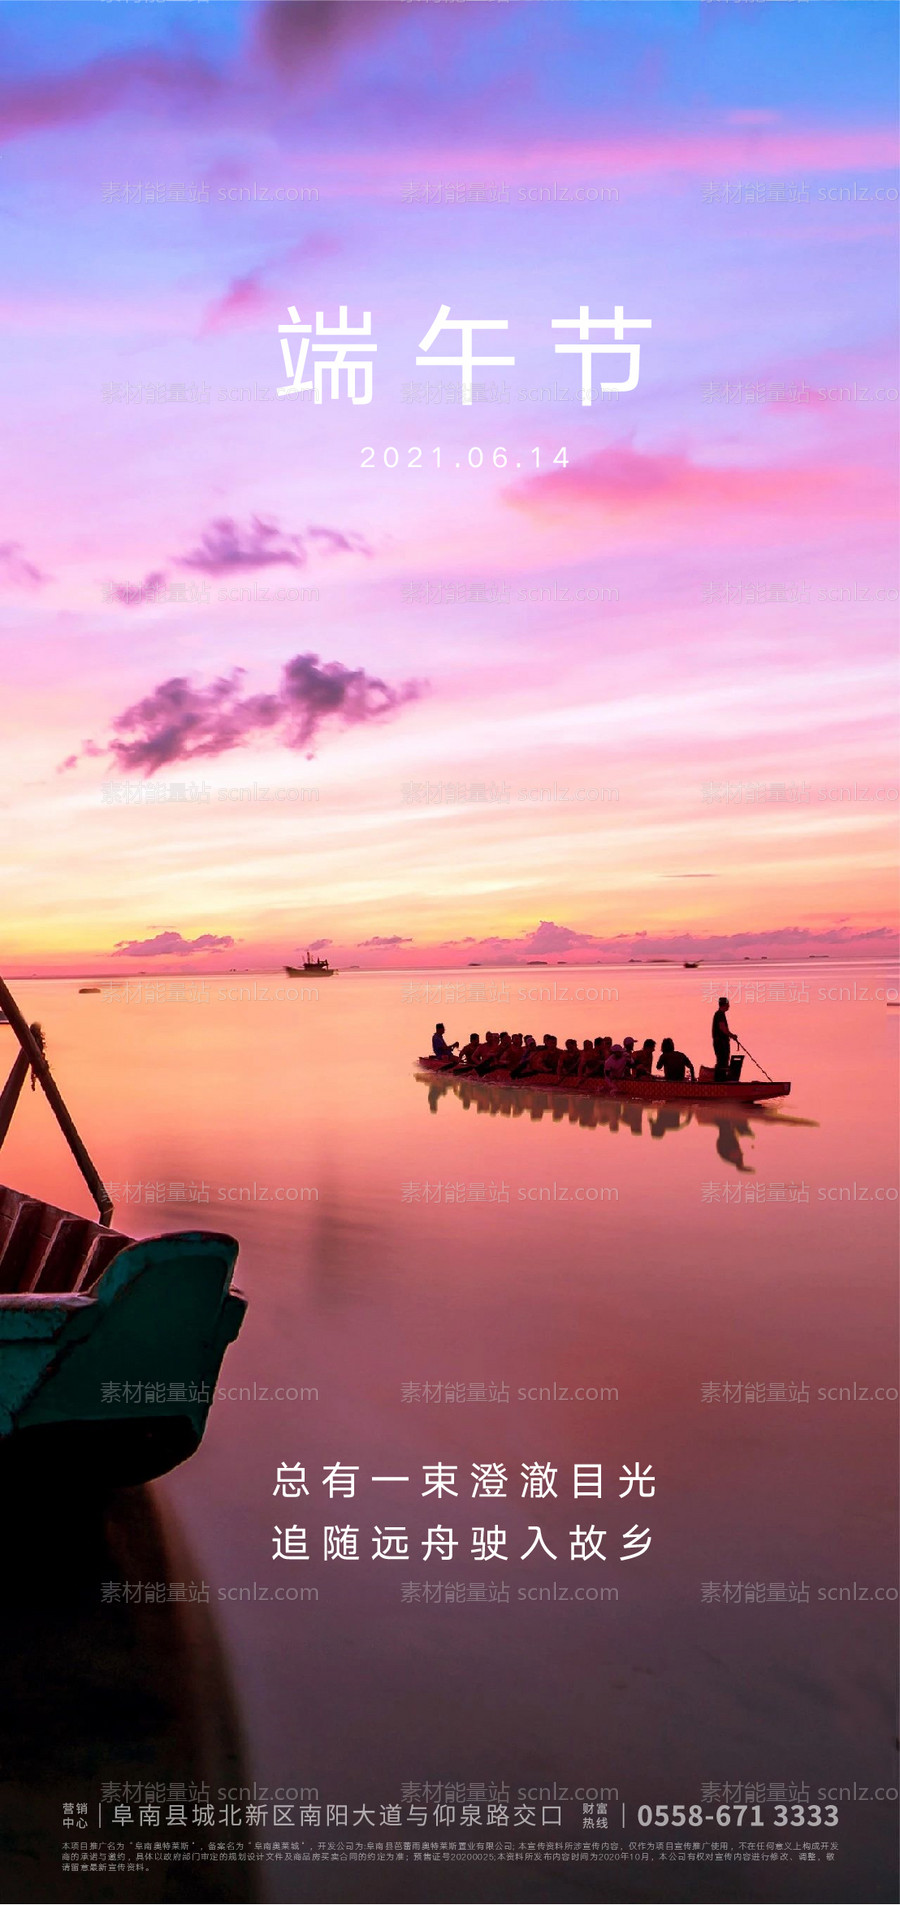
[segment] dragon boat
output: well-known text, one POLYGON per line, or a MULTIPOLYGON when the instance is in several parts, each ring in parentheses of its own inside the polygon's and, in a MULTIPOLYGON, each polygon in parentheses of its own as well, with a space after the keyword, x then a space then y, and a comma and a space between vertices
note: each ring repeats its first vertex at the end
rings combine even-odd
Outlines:
POLYGON ((508 1069, 498 1067, 487 1073, 480 1072, 477 1067, 463 1067, 427 1055, 417 1060, 419 1073, 444 1076, 454 1081, 468 1080, 516 1089, 538 1090, 590 1098, 651 1103, 664 1102, 751 1104, 787 1097, 791 1089, 790 1082, 760 1079, 720 1081, 700 1075, 694 1080, 672 1081, 661 1078, 636 1078, 611 1081, 597 1077, 578 1081, 570 1075, 559 1076, 553 1073, 531 1073, 520 1079, 512 1078, 508 1069))

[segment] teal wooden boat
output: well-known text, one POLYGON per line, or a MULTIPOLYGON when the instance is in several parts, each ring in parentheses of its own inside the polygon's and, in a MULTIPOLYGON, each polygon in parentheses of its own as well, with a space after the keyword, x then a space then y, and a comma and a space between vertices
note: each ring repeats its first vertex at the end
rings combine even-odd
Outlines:
POLYGON ((138 1484, 162 1474, 191 1455, 200 1444, 226 1347, 240 1332, 246 1300, 230 1287, 239 1245, 226 1234, 194 1230, 136 1240, 111 1227, 112 1203, 62 1101, 45 1056, 39 1026, 29 1027, 1 979, 0 1004, 22 1047, 0 1097, 0 1145, 29 1071, 45 1092, 98 1204, 99 1221, 92 1221, 11 1189, 0 1188, 0 1477, 21 1479, 62 1471, 96 1487, 138 1484))

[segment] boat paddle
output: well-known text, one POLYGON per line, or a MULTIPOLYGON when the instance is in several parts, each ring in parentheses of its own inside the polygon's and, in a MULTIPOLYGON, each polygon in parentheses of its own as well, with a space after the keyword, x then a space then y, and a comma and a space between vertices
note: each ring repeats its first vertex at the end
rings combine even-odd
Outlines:
POLYGON ((770 1082, 775 1083, 775 1082, 768 1073, 755 1058, 737 1037, 736 1042, 741 1050, 750 1058, 752 1063, 757 1067, 770 1082))

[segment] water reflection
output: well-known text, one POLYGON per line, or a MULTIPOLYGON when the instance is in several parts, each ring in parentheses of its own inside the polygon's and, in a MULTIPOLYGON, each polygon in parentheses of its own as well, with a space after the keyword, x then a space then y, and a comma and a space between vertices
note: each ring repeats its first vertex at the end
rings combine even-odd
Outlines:
POLYGON ((435 1115, 442 1099, 453 1095, 466 1111, 475 1110, 475 1114, 516 1119, 526 1115, 533 1124, 547 1116, 553 1124, 565 1123, 586 1128, 604 1126, 614 1133, 626 1128, 633 1136, 647 1135, 658 1140, 673 1132, 686 1130, 690 1125, 712 1127, 716 1133, 715 1150, 721 1161, 743 1174, 754 1174, 755 1167, 746 1161, 741 1142, 753 1141, 757 1125, 788 1124, 817 1128, 817 1121, 788 1116, 765 1108, 731 1108, 709 1103, 690 1104, 686 1102, 651 1104, 642 1101, 601 1098, 525 1086, 513 1087, 456 1077, 436 1078, 432 1075, 421 1079, 427 1086, 429 1111, 435 1115))
MULTIPOLYGON (((241 1735, 211 1606, 200 1599, 162 1599, 172 1582, 204 1588, 172 1514, 161 1514, 155 1493, 144 1487, 123 1490, 102 1501, 92 1499, 85 1477, 72 1477, 56 1498, 36 1500, 7 1477, 4 1486, 5 1550, 0 1577, 0 1604, 11 1640, 0 1666, 0 1759, 6 1802, 1 1838, 5 1896, 28 1900, 121 1900, 126 1883, 129 1900, 238 1901, 258 1897, 256 1868, 243 1861, 150 1867, 144 1874, 61 1874, 61 1843, 74 1835, 64 1827, 63 1805, 87 1801, 92 1837, 115 1837, 96 1828, 103 1781, 129 1787, 133 1818, 155 1783, 163 1782, 162 1821, 170 1782, 184 1782, 189 1821, 193 1798, 216 1797, 220 1787, 246 1784, 241 1735)), ((241 1826, 228 1830, 232 1843, 250 1844, 241 1826)), ((176 1837, 204 1839, 190 1828, 176 1837)), ((118 1832, 129 1843, 135 1827, 118 1832)))

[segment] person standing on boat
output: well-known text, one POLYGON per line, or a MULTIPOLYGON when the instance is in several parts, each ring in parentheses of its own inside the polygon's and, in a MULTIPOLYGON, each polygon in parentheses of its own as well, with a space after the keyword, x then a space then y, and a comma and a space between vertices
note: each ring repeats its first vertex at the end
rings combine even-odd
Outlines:
POLYGON ((433 1055, 437 1058, 452 1059, 458 1047, 459 1042, 455 1040, 451 1046, 447 1044, 444 1037, 445 1028, 444 1024, 439 1022, 432 1037, 432 1045, 433 1055))
POLYGON ((712 1039, 715 1056, 715 1075, 718 1082, 727 1082, 730 1063, 732 1041, 739 1043, 737 1035, 731 1032, 728 1025, 727 1012, 730 1007, 730 1000, 722 995, 712 1021, 712 1039))

